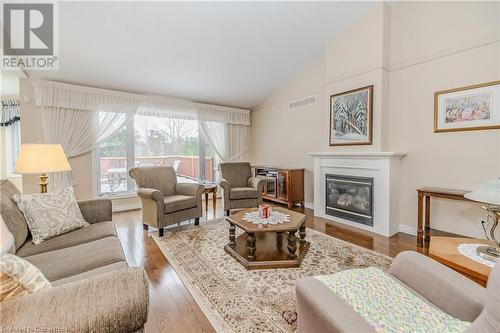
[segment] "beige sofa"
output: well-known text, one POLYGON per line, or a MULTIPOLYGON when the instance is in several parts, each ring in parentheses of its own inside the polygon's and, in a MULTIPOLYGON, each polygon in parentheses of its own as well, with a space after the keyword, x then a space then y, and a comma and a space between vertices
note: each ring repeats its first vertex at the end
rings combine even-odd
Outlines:
MULTIPOLYGON (((399 254, 394 260, 390 269, 389 274, 417 295, 441 310, 454 317, 464 321, 473 322, 465 333, 495 333, 500 332, 500 267, 494 268, 489 278, 487 289, 428 257, 413 251, 407 251, 399 254)), ((298 308, 298 331, 303 333, 310 332, 375 332, 374 328, 359 314, 321 282, 313 277, 300 279, 297 283, 296 289, 298 308)))
POLYGON ((0 212, 13 236, 15 243, 12 252, 37 266, 51 283, 53 288, 25 296, 2 302, 0 316, 0 330, 7 331, 56 328, 62 331, 89 332, 131 332, 142 331, 147 318, 148 308, 148 280, 142 268, 129 268, 125 260, 124 254, 113 223, 111 201, 103 199, 78 202, 84 218, 90 225, 45 241, 37 245, 33 244, 23 215, 11 197, 20 191, 8 180, 0 180, 0 212))

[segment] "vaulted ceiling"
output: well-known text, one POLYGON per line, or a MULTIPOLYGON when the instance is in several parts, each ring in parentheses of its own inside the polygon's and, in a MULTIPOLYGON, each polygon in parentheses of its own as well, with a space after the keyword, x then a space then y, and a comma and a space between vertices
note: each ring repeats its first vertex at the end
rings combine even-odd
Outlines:
POLYGON ((59 70, 31 72, 29 77, 53 80, 140 93, 182 97, 201 102, 248 108, 254 107, 282 84, 310 58, 321 51, 327 40, 366 13, 374 3, 368 2, 344 2, 59 2, 59 70))

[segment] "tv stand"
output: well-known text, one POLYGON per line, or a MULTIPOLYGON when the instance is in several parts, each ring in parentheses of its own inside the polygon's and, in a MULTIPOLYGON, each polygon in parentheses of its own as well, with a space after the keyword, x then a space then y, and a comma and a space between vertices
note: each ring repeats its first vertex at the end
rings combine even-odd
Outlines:
POLYGON ((288 208, 292 208, 293 204, 299 204, 304 208, 304 169, 288 168, 284 167, 262 166, 254 166, 254 176, 264 177, 266 181, 264 186, 263 195, 264 199, 280 203, 287 204, 288 208))

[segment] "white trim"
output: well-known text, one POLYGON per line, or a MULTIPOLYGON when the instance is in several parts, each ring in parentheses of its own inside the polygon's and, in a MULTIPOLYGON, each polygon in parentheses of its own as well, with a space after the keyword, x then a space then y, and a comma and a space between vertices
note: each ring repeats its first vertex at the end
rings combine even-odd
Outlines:
POLYGON ((353 156, 368 157, 373 156, 377 157, 384 156, 397 156, 402 157, 407 155, 407 153, 397 152, 311 152, 307 155, 314 156, 335 156, 333 157, 340 156, 347 156, 351 157, 353 156))
POLYGON ((399 232, 407 234, 414 236, 418 235, 417 234, 417 228, 405 225, 400 224, 399 227, 399 232))
POLYGON ((305 209, 306 208, 314 210, 314 203, 310 202, 304 202, 305 209))
POLYGON ((434 52, 418 57, 402 61, 390 66, 390 72, 395 71, 403 69, 441 58, 453 55, 473 49, 488 45, 494 43, 500 42, 500 33, 499 33, 471 41, 464 43, 458 44, 449 48, 434 52))
POLYGON ((141 204, 139 201, 138 203, 124 204, 115 205, 114 203, 112 206, 112 211, 115 212, 127 211, 132 210, 141 209, 141 204))

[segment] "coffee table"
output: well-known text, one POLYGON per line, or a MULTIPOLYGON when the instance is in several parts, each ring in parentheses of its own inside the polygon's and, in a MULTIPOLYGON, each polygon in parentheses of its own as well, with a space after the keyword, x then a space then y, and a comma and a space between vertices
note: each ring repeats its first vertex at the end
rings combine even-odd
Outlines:
POLYGON ((236 213, 227 217, 226 220, 229 224, 229 243, 224 247, 225 251, 235 259, 247 269, 282 268, 299 267, 309 247, 310 243, 305 240, 306 234, 306 229, 305 222, 307 217, 303 214, 277 207, 272 210, 277 211, 290 215, 290 221, 283 223, 274 225, 268 224, 256 224, 243 220, 244 214, 250 212, 255 212, 258 208, 243 209, 236 213), (236 237, 236 226, 244 231, 240 236, 236 237), (286 233, 286 242, 282 241, 286 233), (298 231, 299 238, 295 235, 298 231))

